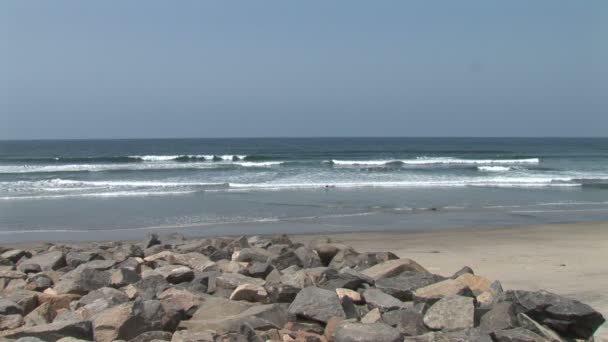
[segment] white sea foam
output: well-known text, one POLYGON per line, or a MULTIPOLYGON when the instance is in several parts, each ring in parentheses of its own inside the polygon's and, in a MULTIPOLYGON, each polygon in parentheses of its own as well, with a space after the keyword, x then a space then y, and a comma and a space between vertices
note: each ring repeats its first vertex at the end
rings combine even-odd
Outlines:
POLYGON ((403 159, 381 160, 331 160, 332 165, 345 166, 379 166, 397 163, 408 165, 425 165, 444 164, 448 165, 452 164, 457 165, 506 165, 529 164, 540 164, 540 158, 510 159, 461 159, 446 157, 420 157, 415 159, 403 159))
POLYGON ((507 166, 479 166, 476 168, 480 171, 493 172, 503 172, 512 170, 512 168, 507 166))
POLYGON ((245 167, 269 167, 276 166, 284 164, 284 162, 274 161, 271 161, 267 162, 236 162, 233 164, 245 167))
POLYGON ((39 200, 52 199, 75 198, 103 198, 126 197, 137 197, 160 196, 166 196, 190 194, 197 192, 189 189, 189 191, 121 191, 109 192, 87 193, 79 193, 55 195, 36 195, 14 196, 8 196, 0 197, 0 200, 39 200))
POLYGON ((144 161, 170 161, 181 157, 183 156, 177 155, 147 155, 143 156, 131 156, 131 158, 135 158, 140 159, 144 161))

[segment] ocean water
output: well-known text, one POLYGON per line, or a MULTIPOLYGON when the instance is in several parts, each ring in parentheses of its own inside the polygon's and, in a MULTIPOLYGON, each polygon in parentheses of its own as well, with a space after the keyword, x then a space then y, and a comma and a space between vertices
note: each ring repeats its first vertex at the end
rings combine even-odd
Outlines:
POLYGON ((78 240, 138 238, 148 231, 204 235, 208 234, 305 233, 371 230, 419 230, 563 222, 599 221, 608 219, 608 139, 508 138, 271 138, 261 139, 80 140, 76 141, 0 141, 0 240, 8 242, 31 240, 78 240))

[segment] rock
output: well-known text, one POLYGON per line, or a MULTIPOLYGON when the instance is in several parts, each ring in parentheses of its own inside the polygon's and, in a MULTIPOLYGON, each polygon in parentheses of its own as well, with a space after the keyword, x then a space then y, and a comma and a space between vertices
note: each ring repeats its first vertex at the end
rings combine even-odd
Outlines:
POLYGON ((0 279, 8 280, 21 279, 25 279, 27 278, 27 274, 23 273, 25 272, 10 270, 3 270, 5 271, 0 271, 0 279))
POLYGON ((26 257, 27 258, 31 257, 31 253, 28 252, 23 250, 17 249, 12 249, 14 250, 9 250, 4 252, 0 255, 0 259, 10 260, 9 261, 14 264, 22 258, 26 257))
POLYGON ((232 301, 221 297, 209 296, 201 303, 199 307, 192 316, 191 321, 203 321, 215 319, 222 319, 238 315, 255 305, 250 303, 242 301, 232 301))
POLYGON ((492 336, 492 340, 496 342, 549 342, 545 339, 531 331, 520 327, 517 328, 497 331, 490 334, 492 336))
MULTIPOLYGON (((62 278, 53 288, 57 293, 64 294, 85 294, 89 292, 100 288, 109 286, 111 281, 111 274, 107 271, 84 267, 82 270, 77 269, 63 276, 62 278)), ((78 267, 86 266, 84 264, 78 267)))
POLYGON ((243 284, 249 284, 253 285, 262 286, 265 284, 265 281, 261 279, 249 277, 244 275, 238 274, 225 273, 218 276, 216 280, 216 285, 221 288, 226 289, 232 290, 243 284))
MULTIPOLYGON (((469 340, 460 340, 452 341, 445 333, 439 332, 432 332, 421 335, 415 336, 406 336, 403 341, 404 342, 460 342, 468 342, 469 340)), ((470 340, 471 342, 480 342, 482 341, 470 340)))
POLYGON ((424 324, 431 329, 436 330, 451 331, 465 329, 474 327, 474 302, 473 298, 460 296, 449 296, 441 299, 430 307, 424 316, 424 324))
POLYGON ((267 285, 265 286, 267 293, 268 291, 268 296, 269 302, 278 303, 290 303, 294 301, 296 296, 300 292, 301 288, 297 288, 289 285, 282 284, 272 285, 267 285))
POLYGON ((26 290, 37 291, 41 292, 48 288, 52 287, 54 283, 52 279, 46 275, 44 274, 36 274, 27 280, 27 283, 25 287, 26 290))
POLYGON ((90 292, 86 295, 81 298, 76 305, 76 309, 92 303, 96 300, 102 298, 104 299, 112 306, 124 303, 129 301, 128 296, 123 292, 119 290, 112 288, 108 287, 104 287, 90 292))
POLYGON ((547 326, 563 336, 572 338, 585 339, 590 338, 598 327, 605 321, 602 315, 587 305, 575 300, 570 299, 542 290, 537 292, 523 291, 506 291, 502 296, 501 300, 512 302, 516 305, 516 312, 525 314, 537 322, 547 326))
POLYGON ((325 243, 323 244, 319 244, 315 246, 311 246, 317 253, 321 261, 324 266, 328 266, 337 253, 341 250, 349 248, 346 245, 337 243, 325 243))
POLYGON ((307 287, 299 292, 295 299, 288 308, 288 313, 300 317, 325 323, 332 317, 340 317, 345 318, 346 316, 339 299, 335 292, 314 287, 307 287))
POLYGON ((264 302, 268 298, 268 294, 266 290, 263 286, 250 284, 241 284, 234 290, 230 296, 230 300, 243 300, 251 302, 264 302))
POLYGON ((520 326, 533 332, 543 337, 552 342, 564 342, 568 341, 560 336, 556 332, 549 328, 540 324, 532 319, 525 314, 521 313, 517 317, 517 321, 520 326))
POLYGON ((163 276, 159 275, 155 275, 143 279, 132 285, 137 289, 137 292, 139 297, 143 299, 153 299, 157 297, 157 295, 164 291, 166 289, 170 287, 169 283, 165 280, 163 276))
POLYGON ((21 328, 10 331, 4 335, 0 334, 0 337, 10 338, 15 339, 23 337, 34 337, 49 342, 53 342, 65 337, 72 337, 87 340, 93 340, 93 329, 90 321, 67 321, 65 322, 58 322, 47 324, 30 327, 21 328))
POLYGON ((414 291, 413 296, 414 301, 419 302, 424 302, 433 303, 438 300, 445 297, 458 295, 465 296, 472 296, 471 290, 467 286, 460 282, 452 279, 447 279, 418 289, 414 291))
POLYGON ((179 330, 174 333, 172 337, 171 342, 215 342, 215 335, 212 331, 194 332, 186 330, 179 330))
POLYGON ((273 254, 262 248, 255 247, 251 248, 245 248, 233 254, 232 259, 233 261, 244 262, 260 262, 264 263, 268 261, 268 259, 273 256, 273 254))
POLYGON ((144 251, 140 246, 128 243, 126 243, 116 248, 112 256, 113 259, 119 262, 121 262, 131 257, 144 257, 144 251))
MULTIPOLYGON (((50 305, 52 304, 48 302, 43 304, 42 304, 37 307, 32 311, 24 317, 24 324, 27 326, 31 326, 51 323, 57 315, 57 310, 61 308, 56 308, 50 305)), ((63 309, 67 309, 70 307, 65 307, 63 309)))
POLYGON ((81 252, 71 251, 66 254, 65 257, 66 262, 67 266, 71 268, 75 268, 82 264, 89 262, 98 257, 99 256, 95 253, 91 252, 81 252))
POLYGON ((479 295, 484 292, 491 291, 491 282, 487 279, 483 277, 467 273, 462 275, 455 279, 457 281, 468 287, 472 291, 475 296, 479 295))
POLYGON ((163 251, 158 253, 144 258, 145 262, 150 263, 154 262, 158 260, 163 260, 171 264, 187 266, 195 271, 201 272, 210 271, 215 269, 215 262, 211 261, 209 258, 202 254, 193 252, 192 253, 180 254, 169 251, 163 251))
POLYGON ((341 300, 346 297, 350 299, 353 303, 358 305, 366 303, 365 302, 365 301, 361 295, 361 294, 355 291, 345 288, 336 288, 336 293, 340 299, 341 300))
POLYGON ((380 290, 371 288, 373 289, 368 289, 363 293, 363 297, 367 305, 371 309, 378 308, 382 312, 398 309, 404 307, 404 303, 396 298, 386 294, 380 290))
POLYGON ((224 273, 239 273, 246 274, 246 268, 248 265, 248 263, 242 262, 233 261, 225 260, 221 260, 215 263, 219 272, 224 273))
POLYGON ((359 253, 349 247, 348 248, 340 249, 335 255, 329 263, 328 266, 334 269, 339 270, 345 267, 353 268, 359 261, 359 253))
POLYGON ((388 294, 403 301, 412 301, 414 291, 420 288, 445 280, 443 277, 426 272, 404 272, 395 277, 385 278, 380 279, 375 282, 375 287, 388 294))
POLYGON ((335 342, 400 342, 404 339, 398 330, 383 323, 377 323, 367 324, 347 322, 343 322, 337 326, 335 334, 335 342))
POLYGON ((480 322, 480 328, 484 331, 488 333, 501 330, 510 329, 518 326, 516 317, 515 308, 513 304, 509 302, 500 302, 493 305, 492 309, 483 315, 480 322))
POLYGON ((393 277, 407 271, 422 272, 428 272, 421 266, 413 260, 404 258, 405 259, 401 259, 389 260, 371 267, 361 272, 363 274, 372 278, 376 280, 384 278, 393 277))
POLYGON ((428 330, 424 324, 423 315, 419 312, 408 308, 406 309, 402 309, 385 312, 382 316, 382 320, 384 323, 396 328, 403 334, 407 336, 414 336, 426 333, 428 330))
POLYGON ((323 266, 319 257, 313 250, 303 246, 298 248, 294 252, 300 260, 301 266, 305 268, 312 268, 319 267, 323 266))
POLYGON ((149 248, 153 246, 161 244, 161 241, 159 240, 158 235, 150 232, 144 241, 142 241, 141 246, 145 249, 149 248))
POLYGON ((367 313, 361 320, 361 323, 367 324, 379 322, 381 321, 382 317, 380 310, 376 308, 367 313))
POLYGON ((359 273, 357 271, 351 270, 344 272, 339 272, 333 269, 329 269, 325 272, 323 272, 319 281, 319 287, 330 290, 334 290, 338 288, 345 288, 353 290, 363 287, 364 284, 372 285, 374 284, 374 280, 359 273))
POLYGON ((460 331, 447 332, 443 335, 451 341, 464 341, 487 342, 493 342, 491 336, 487 333, 478 328, 469 328, 471 329, 458 330, 460 331))
POLYGON ((136 337, 129 340, 129 342, 150 342, 155 341, 153 342, 162 341, 171 341, 172 337, 173 334, 171 332, 163 331, 148 331, 142 333, 136 337))
POLYGON ((23 310, 22 307, 13 301, 7 299, 1 298, 0 299, 0 315, 8 315, 19 314, 19 315, 23 314, 23 310))
POLYGON ((298 256, 294 251, 289 250, 277 256, 275 256, 270 259, 270 263, 279 270, 283 270, 289 267, 293 266, 302 267, 302 262, 298 256))
POLYGON ((220 304, 224 307, 218 307, 217 297, 214 299, 210 306, 207 302, 194 314, 191 320, 180 322, 180 328, 196 332, 210 330, 214 330, 220 333, 228 332, 238 330, 241 324, 245 323, 258 330, 278 329, 285 325, 287 316, 285 309, 285 305, 276 304, 260 305, 251 306, 251 304, 247 305, 242 304, 246 302, 228 301, 228 305, 220 304))
POLYGON ((137 271, 127 268, 118 268, 120 269, 115 269, 111 271, 110 286, 117 288, 136 283, 141 280, 141 276, 137 271))
POLYGON ((26 314, 33 310, 38 304, 38 297, 39 293, 33 291, 18 289, 9 292, 5 291, 4 298, 14 302, 18 304, 23 310, 23 314, 26 314))
POLYGON ((21 326, 24 322, 23 317, 19 314, 10 314, 8 315, 0 315, 0 330, 13 329, 15 329, 21 326))
POLYGON ((280 278, 280 283, 295 288, 301 289, 315 284, 313 277, 305 270, 300 270, 291 273, 285 272, 280 278))
POLYGON ((251 277, 265 279, 272 270, 274 269, 273 266, 268 263, 256 262, 254 262, 247 267, 246 267, 245 271, 246 275, 250 276, 251 277))
POLYGON ((469 267, 468 266, 464 266, 463 268, 456 272, 452 275, 451 279, 455 279, 462 275, 467 274, 469 274, 474 275, 474 271, 469 267))
POLYGON ((65 266, 66 266, 65 257, 64 253, 60 251, 53 251, 36 255, 29 259, 25 260, 19 264, 17 268, 21 271, 31 265, 38 265, 42 271, 46 271, 57 270, 65 266))
POLYGON ((172 284, 177 284, 191 281, 194 277, 194 272, 189 268, 185 266, 168 265, 167 266, 163 266, 154 270, 163 276, 164 276, 167 281, 172 284))
POLYGON ((64 308, 70 308, 70 303, 82 297, 80 295, 72 294, 40 294, 38 297, 38 301, 40 305, 47 303, 55 310, 58 310, 64 308))
POLYGON ((356 259, 356 264, 350 267, 359 270, 363 270, 376 265, 382 263, 386 261, 399 259, 399 257, 393 253, 389 252, 370 252, 364 253, 359 255, 356 259))
POLYGON ((196 311, 204 301, 203 297, 195 294, 185 289, 169 288, 161 293, 158 297, 162 305, 166 308, 170 307, 177 311, 181 312, 185 317, 191 317, 196 311))

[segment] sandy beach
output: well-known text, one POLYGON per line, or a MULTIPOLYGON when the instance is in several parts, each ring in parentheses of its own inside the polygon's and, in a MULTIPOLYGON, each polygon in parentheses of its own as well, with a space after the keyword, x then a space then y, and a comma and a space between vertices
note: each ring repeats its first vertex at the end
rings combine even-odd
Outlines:
MULTIPOLYGON (((608 317, 608 297, 605 292, 608 281, 608 265, 605 261, 608 256, 608 223, 599 223, 562 224, 467 230, 407 233, 389 232, 354 233, 346 234, 325 234, 331 238, 352 246, 359 251, 391 251, 402 257, 412 258, 432 272, 443 275, 450 275, 464 266, 470 266, 478 274, 493 280, 497 279, 501 281, 505 289, 545 290, 576 299, 588 304, 608 317)), ((608 342, 608 326, 604 325, 596 332, 596 339, 608 342)), ((314 236, 299 236, 293 238, 304 243, 314 236)))

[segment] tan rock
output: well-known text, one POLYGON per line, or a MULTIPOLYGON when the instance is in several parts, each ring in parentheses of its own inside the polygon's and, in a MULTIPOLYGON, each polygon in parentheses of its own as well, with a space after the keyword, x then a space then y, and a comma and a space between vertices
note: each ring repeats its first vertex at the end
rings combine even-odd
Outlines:
POLYGON ((469 287, 475 296, 479 295, 484 292, 491 290, 491 281, 483 277, 467 273, 460 276, 455 280, 469 287))
POLYGON ((122 288, 122 289, 128 297, 131 300, 137 297, 138 293, 138 289, 132 284, 131 284, 122 288))
POLYGON ((71 302, 77 300, 81 298, 81 296, 76 294, 53 294, 43 293, 38 296, 39 306, 48 302, 50 306, 50 308, 56 311, 60 309, 69 309, 71 302))
POLYGON ((240 285, 234 290, 230 296, 230 300, 243 300, 251 302, 262 302, 267 299, 268 295, 267 291, 263 286, 245 283, 240 285))
POLYGON ((461 295, 465 294, 470 293, 470 289, 466 285, 461 282, 452 279, 448 279, 425 287, 420 288, 415 291, 413 296, 415 300, 428 302, 429 301, 435 301, 442 298, 450 296, 461 295))
POLYGON ((11 329, 15 329, 21 326, 24 322, 24 321, 22 316, 18 314, 14 314, 10 315, 0 315, 0 330, 11 329))
POLYGON ((175 288, 169 288, 161 293, 158 298, 164 306, 166 304, 171 304, 171 307, 177 307, 186 312, 192 312, 197 309, 204 300, 202 296, 197 295, 187 290, 175 288))
POLYGON ((333 317, 328 320, 328 321, 325 327, 324 334, 325 338, 330 342, 333 342, 335 339, 335 332, 337 327, 344 319, 345 318, 337 317, 333 317))
POLYGON ((108 309, 98 314, 93 320, 93 324, 95 339, 100 342, 109 342, 118 339, 124 326, 130 321, 132 314, 133 303, 126 303, 108 309))
POLYGON ((494 301, 495 298, 493 293, 490 291, 486 291, 476 296, 476 301, 482 306, 487 306, 491 305, 494 301))
POLYGON ((171 342, 214 342, 215 340, 214 338, 215 334, 213 331, 209 331, 193 332, 186 330, 179 330, 174 333, 172 337, 171 342))
POLYGON ((427 270, 423 267, 411 259, 404 258, 400 259, 389 260, 371 267, 362 271, 361 273, 372 278, 376 280, 389 277, 395 276, 406 271, 423 272, 427 272, 427 270))
POLYGON ((336 291, 337 294, 340 299, 341 300, 346 297, 350 299, 353 303, 358 305, 360 304, 364 304, 365 301, 363 299, 360 293, 357 292, 353 290, 344 288, 337 288, 336 291))
POLYGON ((361 320, 361 323, 367 324, 379 322, 381 319, 381 314, 380 309, 376 308, 367 313, 361 320))

